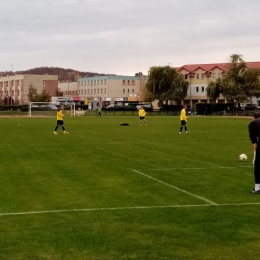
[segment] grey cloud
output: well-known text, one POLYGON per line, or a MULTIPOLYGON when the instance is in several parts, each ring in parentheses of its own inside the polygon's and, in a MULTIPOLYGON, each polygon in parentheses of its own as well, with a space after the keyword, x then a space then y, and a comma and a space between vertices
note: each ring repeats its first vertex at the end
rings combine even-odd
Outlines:
POLYGON ((173 67, 188 63, 203 63, 222 62, 231 54, 237 52, 244 54, 246 60, 260 59, 255 53, 259 53, 260 40, 258 36, 260 2, 254 0, 244 1, 238 0, 220 1, 206 0, 166 0, 162 1, 134 0, 47 0, 43 1, 29 0, 2 0, 0 12, 0 48, 5 54, 0 56, 3 60, 0 66, 0 70, 8 70, 7 64, 12 62, 17 70, 26 69, 38 66, 54 66, 69 67, 81 70, 123 74, 143 70, 144 74, 152 65, 163 65, 171 63, 173 67), (24 61, 28 55, 32 58, 24 61))

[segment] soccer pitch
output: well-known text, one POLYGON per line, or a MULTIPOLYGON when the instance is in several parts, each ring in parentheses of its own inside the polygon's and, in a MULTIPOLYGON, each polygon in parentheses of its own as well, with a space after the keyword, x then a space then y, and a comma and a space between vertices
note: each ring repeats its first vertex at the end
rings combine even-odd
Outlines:
POLYGON ((82 116, 74 118, 65 117, 64 122, 69 135, 63 135, 60 127, 57 135, 52 135, 57 119, 48 117, 36 118, 0 118, 0 156, 1 160, 0 183, 0 259, 153 259, 244 259, 259 259, 260 228, 259 224, 260 195, 251 195, 250 191, 254 186, 252 159, 253 157, 252 147, 248 137, 247 126, 252 118, 206 117, 190 117, 188 123, 189 135, 179 135, 179 118, 170 116, 147 116, 147 126, 139 126, 139 118, 131 116, 112 116, 99 118, 82 116), (241 162, 237 159, 241 153, 248 154, 247 162, 241 162), (126 121, 130 126, 119 126, 126 121))

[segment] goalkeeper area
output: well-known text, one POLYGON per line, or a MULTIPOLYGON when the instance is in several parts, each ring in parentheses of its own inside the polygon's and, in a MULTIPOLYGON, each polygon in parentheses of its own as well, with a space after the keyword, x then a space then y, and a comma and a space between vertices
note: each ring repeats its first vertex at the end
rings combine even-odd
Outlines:
POLYGON ((73 102, 66 102, 60 101, 58 102, 30 102, 28 108, 28 117, 39 116, 55 116, 61 104, 62 105, 64 106, 64 111, 63 113, 68 116, 75 117, 76 113, 75 108, 75 103, 73 102))
POLYGON ((139 126, 139 116, 110 116, 99 118, 95 116, 86 116, 66 117, 64 122, 69 135, 52 134, 57 120, 52 117, 0 118, 0 156, 1 160, 0 183, 0 259, 66 259, 81 260, 86 259, 115 260, 170 260, 174 259, 201 260, 230 260, 259 259, 259 212, 260 202, 259 195, 255 195, 250 192, 254 186, 252 146, 248 138, 247 127, 252 118, 242 118, 199 116, 190 116, 188 122, 189 135, 179 134, 180 120, 178 116, 146 116, 147 126, 139 126), (249 157, 247 161, 239 161, 239 156, 243 152, 249 157), (125 122, 129 123, 128 127, 119 126, 125 122))

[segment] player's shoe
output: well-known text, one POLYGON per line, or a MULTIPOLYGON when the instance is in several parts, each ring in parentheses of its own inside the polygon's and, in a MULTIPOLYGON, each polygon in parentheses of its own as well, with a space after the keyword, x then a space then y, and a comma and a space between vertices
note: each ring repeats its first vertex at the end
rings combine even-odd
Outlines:
POLYGON ((250 193, 255 194, 260 194, 260 190, 256 190, 254 189, 250 191, 252 192, 250 193))
POLYGON ((186 134, 189 134, 187 131, 186 134))
POLYGON ((55 130, 53 133, 53 134, 57 135, 58 134, 55 130))
POLYGON ((70 134, 68 132, 64 131, 64 134, 70 134))
POLYGON ((182 134, 180 131, 179 134, 182 134))

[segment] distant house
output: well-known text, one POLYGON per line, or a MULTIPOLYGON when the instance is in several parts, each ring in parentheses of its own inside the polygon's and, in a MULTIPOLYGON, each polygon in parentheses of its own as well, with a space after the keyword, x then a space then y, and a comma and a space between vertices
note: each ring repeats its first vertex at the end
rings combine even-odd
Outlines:
MULTIPOLYGON (((205 102, 209 103, 209 99, 207 98, 206 91, 208 85, 210 81, 215 81, 219 78, 225 77, 228 72, 230 67, 230 63, 214 63, 210 64, 200 64, 184 65, 176 69, 179 73, 183 75, 185 79, 189 84, 189 88, 185 99, 183 103, 192 107, 194 107, 196 103, 201 102, 205 102)), ((260 62, 246 62, 246 66, 249 68, 260 68, 260 62)), ((224 97, 220 96, 216 101, 218 103, 227 103, 227 101, 224 97)))
POLYGON ((148 77, 141 74, 134 76, 125 76, 111 75, 90 77, 78 78, 78 85, 77 87, 78 95, 82 101, 86 98, 89 100, 98 100, 103 102, 112 103, 125 102, 123 103, 130 102, 137 102, 142 101, 143 97, 142 96, 143 91, 145 87, 148 77))
POLYGON ((0 77, 0 100, 4 100, 4 98, 9 97, 13 100, 14 104, 24 104, 29 103, 28 96, 27 98, 28 93, 28 89, 31 84, 36 89, 39 94, 44 92, 48 93, 53 96, 54 96, 58 89, 58 76, 54 75, 28 75, 16 75, 12 76, 0 77))

